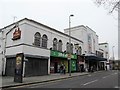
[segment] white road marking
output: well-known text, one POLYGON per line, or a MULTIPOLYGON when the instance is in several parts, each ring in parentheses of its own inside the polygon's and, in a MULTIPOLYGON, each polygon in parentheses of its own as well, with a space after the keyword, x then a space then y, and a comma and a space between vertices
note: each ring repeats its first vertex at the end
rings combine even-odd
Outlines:
POLYGON ((107 76, 103 77, 101 78, 107 78, 107 76))
POLYGON ((107 76, 102 77, 102 78, 106 78, 112 75, 118 74, 119 73, 114 73, 112 74, 111 74, 107 76))
POLYGON ((120 87, 116 86, 113 88, 120 88, 120 87))
POLYGON ((91 81, 84 84, 82 85, 87 85, 97 81, 99 80, 93 80, 95 81, 91 81))
POLYGON ((113 74, 117 74, 119 73, 115 73, 113 74))
POLYGON ((87 76, 91 76, 93 75, 89 75, 87 76))
POLYGON ((105 76, 101 78, 106 78, 110 76, 109 74, 108 76, 105 76))
POLYGON ((108 75, 101 78, 106 78, 112 75, 114 74, 112 74, 110 75, 108 75))

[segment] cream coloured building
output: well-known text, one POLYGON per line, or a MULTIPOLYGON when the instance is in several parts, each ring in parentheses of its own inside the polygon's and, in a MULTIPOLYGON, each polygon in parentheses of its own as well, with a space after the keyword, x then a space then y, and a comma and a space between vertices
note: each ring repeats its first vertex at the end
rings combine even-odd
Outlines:
MULTIPOLYGON (((1 29, 0 30, 0 34, 2 39, 0 41, 1 42, 0 44, 1 46, 0 51, 3 64, 1 65, 2 67, 2 71, 3 75, 9 75, 13 76, 14 75, 15 63, 16 54, 19 53, 24 53, 24 57, 25 59, 23 67, 23 76, 43 75, 49 74, 52 67, 50 63, 50 58, 52 58, 53 59, 51 55, 51 50, 56 51, 55 53, 59 54, 63 53, 63 54, 68 52, 69 39, 69 35, 63 33, 57 30, 45 25, 30 19, 24 18, 24 19, 5 27, 1 29), (15 33, 19 33, 17 32, 18 28, 20 32, 20 37, 14 39, 15 33)), ((75 58, 73 56, 73 58, 76 63, 76 49, 74 45, 74 44, 78 43, 79 45, 79 47, 83 48, 83 41, 71 36, 71 53, 74 54, 75 58)), ((67 66, 68 64, 67 57, 61 57, 62 58, 61 61, 65 62, 67 66)), ((84 52, 80 50, 79 53, 84 52)), ((59 67, 54 66, 54 68, 58 68, 59 67)), ((60 57, 56 56, 59 58, 61 58, 60 57)), ((55 64, 54 62, 53 64, 55 64)))

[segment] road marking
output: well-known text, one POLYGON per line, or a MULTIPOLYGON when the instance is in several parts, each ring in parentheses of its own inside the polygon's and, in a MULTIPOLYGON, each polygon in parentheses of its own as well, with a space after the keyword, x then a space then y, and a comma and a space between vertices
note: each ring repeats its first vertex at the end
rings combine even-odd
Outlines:
POLYGON ((94 80, 89 82, 88 82, 82 85, 87 85, 97 81, 99 80, 94 80))
POLYGON ((101 78, 106 78, 110 76, 109 74, 108 76, 105 76, 101 78))
POLYGON ((115 73, 113 74, 117 74, 119 73, 115 73))
POLYGON ((89 75, 87 76, 91 76, 93 75, 89 75))
POLYGON ((113 88, 120 88, 120 87, 116 86, 113 88))
POLYGON ((107 76, 103 77, 101 78, 107 78, 107 76))
POLYGON ((107 76, 102 77, 102 78, 106 78, 112 75, 118 74, 116 73, 112 74, 111 74, 107 76))
MULTIPOLYGON (((57 80, 55 80, 46 82, 42 82, 38 83, 40 82, 33 84, 23 85, 11 87, 9 88, 22 88, 27 87, 32 88, 35 87, 39 87, 38 84, 44 86, 47 84, 58 82, 63 81, 61 80, 66 80, 66 78, 64 79, 65 78, 57 80), (29 87, 29 86, 30 86, 31 87, 29 87)), ((71 79, 73 78, 68 78, 71 79)))

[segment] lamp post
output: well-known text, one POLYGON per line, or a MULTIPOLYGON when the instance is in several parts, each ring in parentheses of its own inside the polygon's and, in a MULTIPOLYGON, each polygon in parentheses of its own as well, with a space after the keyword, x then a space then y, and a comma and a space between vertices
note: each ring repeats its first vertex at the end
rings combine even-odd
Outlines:
POLYGON ((75 16, 72 14, 69 16, 69 58, 68 56, 69 64, 69 76, 71 76, 71 30, 70 32, 71 26, 71 17, 75 16))
POLYGON ((113 48, 116 46, 112 46, 112 50, 113 56, 113 61, 114 59, 114 49, 113 48))

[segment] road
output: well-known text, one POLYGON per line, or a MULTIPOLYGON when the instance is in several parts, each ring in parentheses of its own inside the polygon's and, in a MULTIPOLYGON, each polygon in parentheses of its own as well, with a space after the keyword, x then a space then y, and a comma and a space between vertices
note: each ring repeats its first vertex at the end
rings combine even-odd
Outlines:
POLYGON ((18 88, 118 88, 118 71, 113 70, 111 71, 105 71, 90 73, 89 75, 81 76, 74 77, 67 79, 65 79, 54 81, 42 83, 29 85, 19 86, 21 87, 15 87, 18 88))

